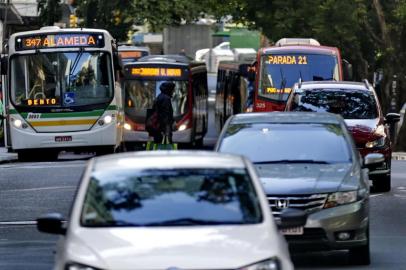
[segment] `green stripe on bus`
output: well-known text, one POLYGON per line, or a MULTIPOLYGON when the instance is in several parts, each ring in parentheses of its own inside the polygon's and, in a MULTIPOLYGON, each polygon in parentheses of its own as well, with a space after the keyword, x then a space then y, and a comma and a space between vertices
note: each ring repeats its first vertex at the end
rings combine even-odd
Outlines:
MULTIPOLYGON (((100 116, 103 114, 104 110, 94 110, 96 111, 80 112, 74 112, 50 113, 40 113, 42 119, 43 118, 52 118, 71 117, 83 117, 100 116)), ((21 115, 25 118, 27 118, 28 114, 29 113, 21 113, 21 115)))
MULTIPOLYGON (((85 117, 96 116, 100 116, 103 114, 105 110, 93 110, 95 111, 75 112, 69 112, 49 113, 39 113, 41 114, 41 118, 46 118, 67 117, 85 117)), ((106 110, 117 110, 117 106, 115 105, 109 105, 106 110)), ((18 111, 14 109, 10 109, 9 112, 11 114, 19 114, 19 112, 18 111)), ((25 112, 20 114, 25 118, 27 118, 28 114, 29 113, 25 112)))
POLYGON ((108 110, 117 110, 117 106, 115 105, 109 105, 107 109, 108 110))

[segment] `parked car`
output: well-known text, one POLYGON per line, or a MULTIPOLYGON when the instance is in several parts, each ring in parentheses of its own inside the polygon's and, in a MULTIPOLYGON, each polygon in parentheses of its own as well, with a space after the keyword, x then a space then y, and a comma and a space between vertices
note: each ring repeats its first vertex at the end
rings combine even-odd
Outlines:
MULTIPOLYGON (((77 193, 70 216, 65 227, 61 215, 53 214, 37 219, 38 230, 44 232, 62 235, 57 247, 55 269, 67 270, 80 269, 120 269, 124 270, 149 269, 262 269, 269 270, 284 269, 293 269, 286 243, 282 236, 278 233, 276 225, 268 207, 266 198, 253 165, 246 158, 210 152, 172 152, 158 151, 150 152, 126 153, 95 158, 88 163, 77 193)), ((305 215, 303 211, 289 210, 283 214, 281 227, 298 226, 305 224, 305 215)))
POLYGON ((258 171, 274 216, 278 217, 283 209, 290 207, 306 211, 308 218, 305 226, 283 231, 293 252, 328 250, 349 250, 350 261, 355 264, 362 264, 366 265, 370 263, 369 240, 369 195, 368 170, 381 165, 384 160, 383 154, 369 154, 362 160, 341 116, 327 113, 283 112, 274 112, 270 113, 246 113, 232 116, 226 123, 214 149, 219 152, 244 155, 252 161, 258 171))
POLYGON ((287 102, 285 111, 299 111, 328 112, 340 114, 344 119, 355 140, 356 146, 363 157, 370 153, 382 153, 385 157, 385 161, 383 165, 375 170, 371 171, 369 175, 377 191, 390 191, 391 187, 391 166, 392 146, 390 138, 388 125, 392 125, 399 121, 400 115, 396 113, 390 113, 385 116, 383 114, 376 94, 372 86, 366 80, 364 83, 350 82, 325 81, 323 82, 305 82, 296 84, 287 102))

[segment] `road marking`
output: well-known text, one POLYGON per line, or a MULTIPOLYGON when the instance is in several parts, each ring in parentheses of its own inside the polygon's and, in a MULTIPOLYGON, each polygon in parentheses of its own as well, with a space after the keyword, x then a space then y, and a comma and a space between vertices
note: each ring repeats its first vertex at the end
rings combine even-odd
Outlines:
POLYGON ((370 198, 372 198, 384 195, 383 193, 379 194, 374 194, 370 195, 370 198))
POLYGON ((53 163, 43 163, 36 165, 30 165, 14 164, 10 165, 10 164, 0 166, 0 168, 14 168, 18 167, 18 169, 51 169, 66 168, 70 168, 85 167, 86 165, 85 163, 71 164, 64 164, 61 162, 55 162, 53 163))
POLYGON ((45 190, 62 189, 75 189, 78 187, 74 186, 56 186, 54 187, 46 187, 38 188, 20 189, 2 190, 0 190, 0 193, 13 192, 24 191, 22 192, 31 191, 40 191, 45 190))
POLYGON ((35 225, 38 223, 35 221, 0 221, 0 226, 3 225, 35 225))

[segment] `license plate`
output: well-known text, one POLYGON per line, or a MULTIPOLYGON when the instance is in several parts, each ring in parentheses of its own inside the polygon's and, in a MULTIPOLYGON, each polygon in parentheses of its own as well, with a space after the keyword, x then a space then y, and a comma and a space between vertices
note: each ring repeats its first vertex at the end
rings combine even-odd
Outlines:
POLYGON ((72 136, 56 136, 55 138, 55 142, 67 142, 72 141, 72 136))
POLYGON ((303 227, 293 227, 295 228, 281 229, 281 233, 284 235, 303 235, 304 232, 303 227))

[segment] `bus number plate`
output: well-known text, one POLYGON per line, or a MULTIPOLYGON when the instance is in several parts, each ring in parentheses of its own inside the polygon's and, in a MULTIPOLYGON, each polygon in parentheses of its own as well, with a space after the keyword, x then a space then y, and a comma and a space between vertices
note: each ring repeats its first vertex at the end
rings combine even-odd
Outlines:
POLYGON ((55 138, 55 142, 68 142, 72 141, 72 136, 56 136, 55 138))

